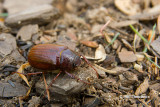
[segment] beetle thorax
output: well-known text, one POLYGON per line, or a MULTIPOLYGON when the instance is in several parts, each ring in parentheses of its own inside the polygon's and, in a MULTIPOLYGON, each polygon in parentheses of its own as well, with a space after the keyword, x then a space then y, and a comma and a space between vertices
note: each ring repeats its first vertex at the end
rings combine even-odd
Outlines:
POLYGON ((72 70, 79 66, 81 64, 81 60, 79 56, 74 53, 74 52, 69 49, 66 50, 65 50, 61 53, 60 60, 60 65, 61 67, 60 68, 64 70, 72 70))

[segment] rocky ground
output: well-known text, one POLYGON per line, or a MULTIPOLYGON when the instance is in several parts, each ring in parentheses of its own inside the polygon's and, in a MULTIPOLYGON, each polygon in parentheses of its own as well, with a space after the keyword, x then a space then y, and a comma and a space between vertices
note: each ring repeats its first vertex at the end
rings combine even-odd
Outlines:
POLYGON ((3 107, 55 107, 113 107, 117 106, 134 107, 158 107, 160 104, 159 96, 160 88, 159 66, 160 50, 160 40, 159 36, 160 28, 160 0, 77 0, 29 0, 25 1, 21 0, 0 0, 0 105, 3 107), (94 70, 82 57, 82 64, 73 70, 67 71, 72 75, 69 75, 64 72, 55 80, 49 88, 50 102, 48 99, 48 95, 45 87, 44 76, 48 85, 60 71, 59 69, 53 70, 45 70, 37 69, 31 66, 25 68, 20 74, 16 73, 19 68, 28 61, 28 53, 33 46, 39 44, 57 44, 67 46, 78 55, 83 55, 96 70, 94 70), (35 73, 37 72, 44 72, 44 75, 40 74, 34 75, 28 75, 28 73, 35 73), (99 78, 96 74, 97 71, 99 78))

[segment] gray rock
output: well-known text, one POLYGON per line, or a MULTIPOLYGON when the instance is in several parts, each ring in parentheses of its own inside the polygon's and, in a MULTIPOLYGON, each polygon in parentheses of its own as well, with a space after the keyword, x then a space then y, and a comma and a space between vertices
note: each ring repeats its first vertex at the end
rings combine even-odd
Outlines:
POLYGON ((5 56, 11 53, 13 49, 12 45, 9 44, 9 43, 2 41, 0 41, 0 54, 1 56, 5 56))
POLYGON ((16 41, 15 37, 12 35, 7 33, 3 33, 1 34, 0 35, 0 40, 8 43, 11 45, 12 45, 13 49, 16 49, 17 48, 16 41))
POLYGON ((8 16, 5 21, 6 24, 11 27, 16 27, 16 28, 24 25, 31 24, 45 24, 50 22, 54 20, 53 19, 57 18, 59 15, 59 14, 58 10, 50 5, 46 4, 45 5, 41 5, 33 7, 31 7, 21 12, 11 15, 8 16))
POLYGON ((11 83, 14 84, 14 88, 11 84, 7 83, 1 83, 0 81, 0 97, 10 97, 25 96, 26 94, 28 89, 26 89, 28 88, 23 85, 19 83, 13 82, 11 83))
POLYGON ((24 57, 18 52, 17 47, 16 41, 15 37, 10 34, 5 33, 1 33, 3 34, 0 34, 0 41, 1 39, 0 44, 0 56, 4 57, 3 58, 8 55, 10 56, 9 60, 11 60, 11 58, 13 58, 17 61, 25 61, 24 57))
POLYGON ((3 7, 8 10, 7 11, 10 15, 13 14, 18 13, 25 10, 30 7, 31 8, 32 8, 39 5, 48 4, 50 4, 54 1, 52 0, 26 0, 25 2, 22 0, 4 0, 3 7))
POLYGON ((10 57, 11 55, 12 59, 13 57, 15 61, 20 61, 24 62, 25 60, 25 58, 17 51, 19 50, 15 50, 11 53, 10 57))
MULTIPOLYGON (((77 81, 77 79, 72 78, 66 74, 64 73, 62 73, 53 83, 51 87, 49 88, 50 92, 51 100, 56 101, 64 102, 69 101, 75 97, 72 97, 76 94, 77 94, 82 91, 89 86, 89 85, 81 81, 77 81)), ((71 74, 75 75, 80 79, 86 82, 88 81, 86 80, 90 78, 92 80, 93 80, 97 78, 96 72, 90 67, 87 68, 83 67, 84 68, 80 67, 73 72, 71 74)), ((40 94, 45 94, 46 98, 47 97, 45 90, 46 90, 44 85, 44 81, 40 80, 35 84, 37 92, 42 93, 40 94)), ((51 84, 50 83, 57 74, 56 75, 54 74, 49 74, 45 76, 46 78, 47 84, 51 84)))
POLYGON ((3 33, 1 34, 0 35, 0 41, 1 39, 0 44, 0 54, 1 56, 5 56, 9 54, 15 49, 17 48, 16 41, 15 36, 14 38, 11 34, 3 33))
POLYGON ((19 38, 20 37, 22 41, 26 41, 31 39, 32 35, 36 34, 36 32, 37 34, 39 29, 38 25, 25 25, 27 26, 23 26, 19 31, 17 34, 17 38, 19 38))

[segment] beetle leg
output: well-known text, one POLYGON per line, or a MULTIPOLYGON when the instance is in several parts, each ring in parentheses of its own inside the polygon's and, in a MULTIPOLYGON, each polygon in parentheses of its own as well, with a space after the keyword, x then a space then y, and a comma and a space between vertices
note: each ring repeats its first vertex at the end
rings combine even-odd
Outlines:
POLYGON ((30 64, 28 63, 26 63, 22 65, 21 66, 17 71, 17 72, 22 79, 26 82, 29 87, 30 87, 29 83, 27 79, 23 73, 21 72, 26 68, 30 66, 30 64))
POLYGON ((97 71, 89 62, 83 55, 79 55, 82 56, 84 60, 90 67, 94 69, 94 71, 96 71, 97 78, 99 78, 98 72, 97 71))
MULTIPOLYGON (((54 81, 58 78, 59 75, 63 72, 61 71, 56 75, 56 77, 51 81, 51 83, 49 84, 49 86, 46 86, 47 85, 47 83, 45 83, 46 91, 48 96, 48 99, 50 102, 49 89, 51 87, 54 81), (47 91, 48 91, 48 92, 47 91)), ((44 82, 47 82, 44 80, 44 82)), ((44 98, 46 95, 44 95, 44 98)), ((45 78, 44 78, 45 79, 45 78)))
POLYGON ((22 65, 21 66, 17 71, 18 73, 22 73, 24 69, 30 66, 30 64, 28 62, 22 65))
POLYGON ((33 73, 28 73, 25 75, 34 75, 43 74, 45 72, 37 72, 33 73))
POLYGON ((90 85, 91 83, 86 82, 82 80, 76 76, 72 74, 68 73, 70 72, 65 71, 66 74, 72 78, 74 78, 86 84, 90 85))
POLYGON ((30 64, 28 63, 26 63, 22 65, 21 66, 17 71, 19 73, 25 75, 33 75, 42 74, 44 72, 40 72, 30 73, 24 74, 23 71, 24 69, 30 66, 30 64))
POLYGON ((46 81, 44 73, 43 74, 43 75, 45 86, 48 98, 49 102, 50 100, 49 89, 46 81))
POLYGON ((56 76, 51 82, 52 83, 50 83, 48 88, 49 88, 53 85, 52 84, 58 77, 62 72, 61 70, 56 76))

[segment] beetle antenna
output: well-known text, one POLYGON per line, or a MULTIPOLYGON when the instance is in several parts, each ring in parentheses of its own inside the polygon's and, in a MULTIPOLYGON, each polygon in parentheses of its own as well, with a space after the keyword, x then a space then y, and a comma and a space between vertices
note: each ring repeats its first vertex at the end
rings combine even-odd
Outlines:
POLYGON ((74 78, 86 84, 89 84, 90 86, 91 83, 86 82, 82 80, 76 76, 72 74, 68 73, 70 72, 65 71, 66 74, 72 78, 74 78))
POLYGON ((95 72, 96 70, 97 78, 99 78, 99 76, 97 71, 89 62, 85 57, 86 56, 80 55, 81 56, 82 56, 84 60, 90 67, 94 69, 95 72))

